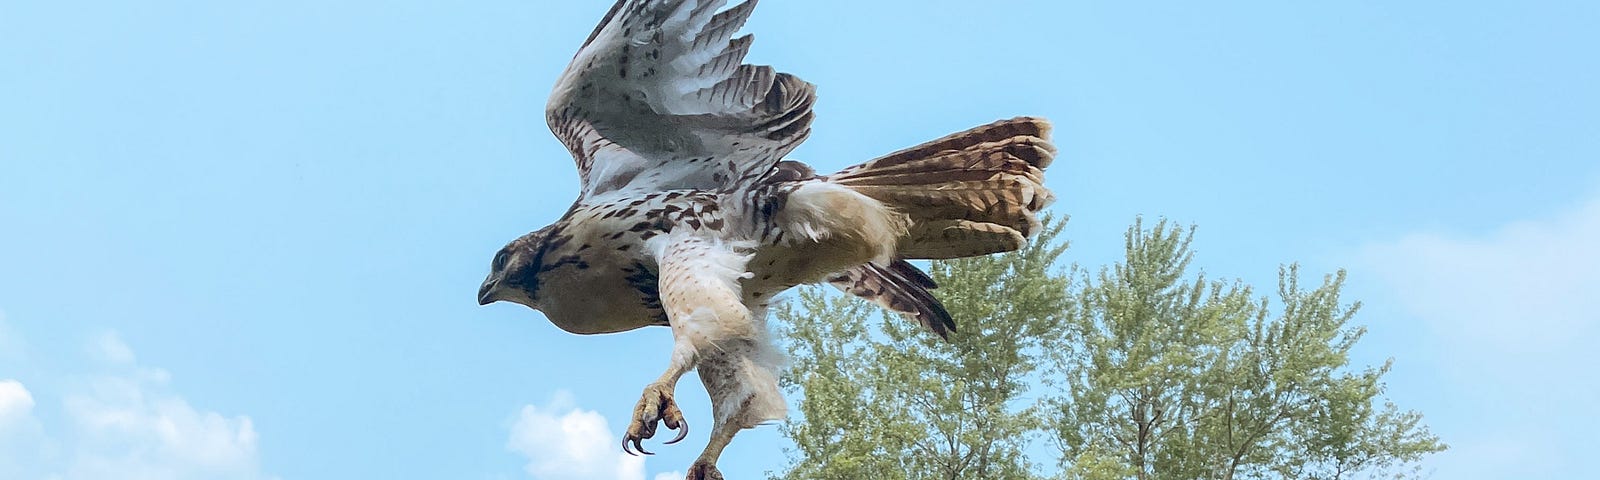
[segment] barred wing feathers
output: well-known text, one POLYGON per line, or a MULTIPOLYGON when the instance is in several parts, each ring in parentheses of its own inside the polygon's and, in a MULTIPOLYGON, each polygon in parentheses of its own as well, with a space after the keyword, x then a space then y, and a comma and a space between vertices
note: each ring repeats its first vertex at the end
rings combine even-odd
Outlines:
POLYGON ((753 38, 748 35, 734 38, 757 3, 749 0, 719 12, 727 0, 619 0, 590 36, 556 84, 547 108, 547 120, 554 134, 567 146, 577 163, 585 197, 622 189, 652 191, 686 188, 720 189, 769 171, 775 163, 809 136, 815 86, 772 67, 742 64, 753 38))

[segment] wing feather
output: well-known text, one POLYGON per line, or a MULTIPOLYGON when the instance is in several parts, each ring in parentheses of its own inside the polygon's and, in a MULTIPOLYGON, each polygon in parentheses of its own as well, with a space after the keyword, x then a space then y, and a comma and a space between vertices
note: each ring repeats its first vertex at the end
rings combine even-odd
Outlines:
POLYGON ((556 84, 547 109, 547 122, 576 160, 586 197, 617 190, 716 189, 730 187, 765 173, 808 136, 816 90, 813 85, 769 67, 743 64, 753 39, 750 35, 734 37, 756 6, 756 0, 748 0, 721 11, 727 0, 619 0, 595 29, 556 84))
POLYGON ((871 263, 861 265, 835 275, 828 279, 830 284, 845 292, 873 302, 889 310, 914 320, 930 331, 947 340, 956 327, 954 320, 942 304, 930 291, 937 288, 937 284, 924 272, 903 259, 897 259, 886 267, 871 263))

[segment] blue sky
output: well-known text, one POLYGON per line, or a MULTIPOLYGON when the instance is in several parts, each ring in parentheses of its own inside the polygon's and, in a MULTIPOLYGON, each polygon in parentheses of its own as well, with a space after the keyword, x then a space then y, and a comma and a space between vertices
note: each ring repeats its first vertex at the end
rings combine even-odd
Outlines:
MULTIPOLYGON (((617 464, 611 449, 641 388, 659 374, 670 336, 659 329, 600 337, 570 337, 520 306, 478 307, 473 297, 493 252, 507 240, 556 219, 577 192, 571 160, 542 124, 542 106, 553 80, 611 2, 240 1, 0 2, 0 477, 129 478, 651 478, 687 467, 708 429, 644 462, 617 464)), ((1592 2, 1284 2, 822 1, 768 0, 745 29, 758 37, 750 61, 774 64, 820 85, 816 131, 793 156, 827 171, 992 119, 1028 113, 1053 118, 1062 155, 1049 172, 1075 262, 1092 267, 1115 260, 1125 226, 1139 213, 1199 225, 1198 262, 1209 274, 1271 286, 1279 262, 1301 261, 1309 273, 1350 268, 1349 295, 1366 303, 1357 320, 1372 330, 1357 352, 1365 364, 1395 358, 1387 395, 1418 411, 1454 449, 1427 462, 1437 478, 1596 477, 1591 432, 1600 427, 1596 342, 1600 334, 1600 135, 1600 7, 1592 2)), ((782 465, 780 436, 771 428, 744 433, 725 456, 724 473, 745 480, 782 465)), ((696 379, 681 383, 690 422, 710 418, 696 379)))

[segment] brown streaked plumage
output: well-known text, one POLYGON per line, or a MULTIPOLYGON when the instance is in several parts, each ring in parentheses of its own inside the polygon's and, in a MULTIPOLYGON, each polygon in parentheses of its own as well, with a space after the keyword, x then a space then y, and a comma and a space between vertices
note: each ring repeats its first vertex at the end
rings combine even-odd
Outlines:
POLYGON ((943 338, 953 333, 957 323, 930 292, 937 285, 907 260, 955 258, 1015 250, 1038 228, 1037 212, 1053 198, 1043 184, 1043 170, 1054 156, 1047 121, 1022 117, 981 126, 823 176, 784 156, 810 134, 814 86, 770 67, 741 64, 752 40, 734 36, 756 4, 751 0, 723 10, 725 0, 619 0, 586 41, 556 85, 546 112, 550 127, 575 158, 583 185, 581 196, 557 222, 508 243, 495 257, 479 293, 480 304, 508 301, 542 311, 560 329, 579 334, 620 332, 653 325, 670 326, 675 339, 664 374, 644 389, 624 438, 624 450, 639 450, 660 424, 679 431, 671 443, 684 439, 689 425, 674 401, 675 383, 689 369, 697 369, 712 400, 713 422, 707 447, 687 472, 691 480, 722 478, 714 464, 737 431, 783 417, 785 408, 776 380, 779 358, 766 335, 766 308, 772 297, 795 285, 826 282, 911 318, 943 338))
POLYGON ((887 267, 874 263, 867 263, 842 272, 828 279, 829 283, 843 291, 873 302, 889 310, 905 315, 946 340, 957 325, 943 305, 929 292, 938 285, 923 272, 903 259, 897 259, 887 267))

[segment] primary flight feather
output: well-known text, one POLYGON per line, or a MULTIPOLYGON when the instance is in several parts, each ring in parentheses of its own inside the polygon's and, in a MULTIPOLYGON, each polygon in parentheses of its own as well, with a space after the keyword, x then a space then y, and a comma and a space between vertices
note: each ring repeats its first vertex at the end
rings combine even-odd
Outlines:
POLYGON ((620 0, 612 7, 563 72, 549 100, 546 120, 576 161, 582 184, 581 195, 559 221, 510 242, 497 253, 478 295, 481 305, 506 300, 542 311, 559 328, 577 334, 620 332, 653 325, 670 326, 674 340, 663 375, 645 388, 623 440, 624 450, 645 452, 641 445, 662 425, 679 433, 669 444, 683 439, 689 426, 673 399, 678 378, 696 368, 712 400, 713 421, 709 444, 688 471, 689 480, 722 479, 715 465, 721 452, 739 430, 784 417, 785 405, 777 385, 778 354, 767 337, 766 310, 771 297, 796 285, 825 282, 913 319, 943 338, 957 325, 930 291, 935 283, 906 260, 956 258, 1016 250, 1038 226, 1037 212, 1052 200, 1041 172, 1054 157, 1047 121, 1021 117, 974 128, 823 176, 784 156, 809 136, 816 87, 792 75, 743 62, 752 37, 735 35, 757 4, 751 0, 726 8, 722 0, 620 0))

